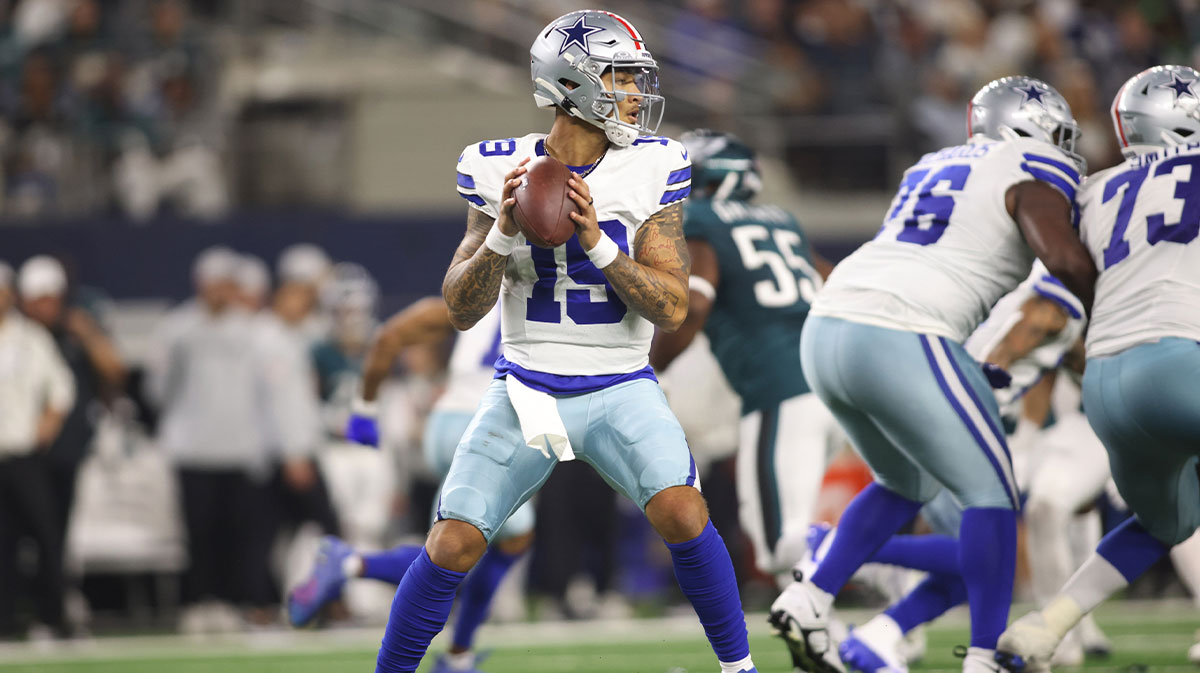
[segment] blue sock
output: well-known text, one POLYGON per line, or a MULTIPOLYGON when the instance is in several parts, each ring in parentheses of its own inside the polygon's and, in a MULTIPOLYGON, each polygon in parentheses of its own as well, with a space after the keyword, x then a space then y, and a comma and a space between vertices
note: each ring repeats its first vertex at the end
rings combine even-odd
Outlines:
POLYGON ((940 535, 896 535, 887 540, 870 558, 871 562, 888 564, 933 573, 959 575, 960 571, 958 559, 958 541, 951 537, 940 535))
POLYGON ((492 600, 498 586, 513 564, 520 558, 521 554, 512 555, 506 554, 493 547, 489 549, 469 575, 463 585, 458 616, 456 622, 453 637, 453 645, 465 649, 471 649, 475 633, 481 624, 486 620, 492 600))
POLYGON ((467 574, 448 570, 436 566, 422 547, 420 554, 408 569, 398 587, 377 659, 376 673, 415 673, 433 637, 442 630, 449 615, 457 588, 467 574))
POLYGON ((834 540, 811 580, 819 588, 835 596, 861 566, 899 529, 914 518, 923 504, 907 499, 874 482, 855 497, 840 518, 834 540))
POLYGON ((960 531, 960 558, 962 578, 968 595, 971 626, 971 646, 994 650, 998 639, 1005 628, 1011 603, 1016 559, 1016 512, 1006 508, 968 508, 963 513, 960 531))
POLYGON ((933 620, 965 601, 967 597, 966 588, 957 570, 953 574, 931 573, 915 588, 884 612, 900 626, 902 633, 907 633, 915 627, 933 620))
POLYGON ((1132 582, 1168 553, 1170 548, 1149 533, 1135 517, 1130 517, 1102 539, 1097 548, 1096 552, 1117 569, 1128 582, 1132 582))
POLYGON ((361 577, 369 578, 388 582, 399 585, 410 565, 420 556, 424 549, 423 545, 406 545, 380 552, 360 555, 363 565, 361 577))
POLYGON ((689 541, 675 544, 667 543, 672 557, 676 578, 681 589, 692 605, 719 661, 729 663, 741 661, 750 655, 746 626, 732 562, 721 536, 709 520, 701 535, 689 541))

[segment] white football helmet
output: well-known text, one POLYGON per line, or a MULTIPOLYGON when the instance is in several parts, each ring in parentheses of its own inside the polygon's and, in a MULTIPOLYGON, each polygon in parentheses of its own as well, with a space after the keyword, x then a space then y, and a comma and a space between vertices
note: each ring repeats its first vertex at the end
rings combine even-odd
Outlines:
POLYGON ((1040 80, 1025 76, 1011 76, 995 80, 984 86, 970 101, 968 111, 968 136, 980 135, 997 140, 1005 140, 1017 137, 1030 137, 1056 146, 1076 162, 1082 172, 1086 172, 1086 161, 1074 150, 1080 131, 1067 102, 1054 88, 1040 80))
POLYGON ((1184 66, 1167 65, 1150 68, 1129 79, 1118 92, 1112 105, 1112 117, 1115 131, 1123 151, 1127 156, 1172 146, 1200 141, 1200 71, 1184 66))
POLYGON ((553 21, 540 32, 530 49, 532 78, 536 105, 543 108, 557 106, 569 113, 605 130, 608 140, 619 146, 628 146, 640 135, 654 135, 662 118, 666 101, 658 89, 658 67, 637 30, 626 20, 615 14, 597 10, 582 10, 567 14, 553 21), (630 71, 635 75, 640 101, 637 124, 630 124, 619 119, 616 103, 630 94, 614 90, 600 76, 611 68, 630 71))

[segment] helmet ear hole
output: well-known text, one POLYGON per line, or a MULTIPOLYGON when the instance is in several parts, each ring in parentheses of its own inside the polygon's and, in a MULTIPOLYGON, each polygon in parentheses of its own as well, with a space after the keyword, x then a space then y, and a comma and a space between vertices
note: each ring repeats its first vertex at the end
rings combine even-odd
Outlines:
POLYGON ((1180 128, 1173 129, 1174 133, 1180 136, 1185 138, 1193 135, 1193 129, 1180 128))

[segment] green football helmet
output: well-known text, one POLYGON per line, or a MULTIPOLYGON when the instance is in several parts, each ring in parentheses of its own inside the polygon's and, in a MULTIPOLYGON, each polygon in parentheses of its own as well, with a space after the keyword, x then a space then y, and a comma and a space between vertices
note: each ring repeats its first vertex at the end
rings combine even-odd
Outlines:
POLYGON ((745 201, 751 199, 763 188, 755 151, 734 135, 706 129, 696 129, 681 136, 680 140, 685 147, 692 163, 691 198, 710 198, 716 200, 728 200, 745 201))

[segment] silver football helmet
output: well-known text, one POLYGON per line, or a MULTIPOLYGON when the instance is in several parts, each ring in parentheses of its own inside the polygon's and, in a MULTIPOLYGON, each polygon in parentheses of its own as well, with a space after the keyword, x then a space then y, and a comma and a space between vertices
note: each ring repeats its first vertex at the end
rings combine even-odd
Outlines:
POLYGON ((1053 87, 1037 79, 1025 76, 1011 76, 995 80, 984 86, 969 102, 968 123, 969 136, 980 135, 997 140, 1006 140, 1015 137, 1029 137, 1057 146, 1079 165, 1081 172, 1086 172, 1086 161, 1074 150, 1080 131, 1067 102, 1053 87))
POLYGON ((1112 106, 1113 123, 1123 153, 1131 155, 1166 147, 1200 141, 1200 71, 1184 66, 1167 65, 1150 68, 1129 79, 1118 92, 1112 106))
POLYGON ((535 103, 542 108, 557 106, 569 113, 605 130, 608 140, 619 146, 628 146, 641 134, 653 135, 661 122, 666 100, 659 94, 657 65, 638 31, 626 20, 615 14, 597 10, 583 10, 567 14, 553 21, 540 32, 530 50, 535 103), (627 70, 634 75, 638 94, 614 91, 613 76, 601 77, 609 70, 627 70), (620 120, 616 102, 634 94, 640 99, 637 124, 620 120))

